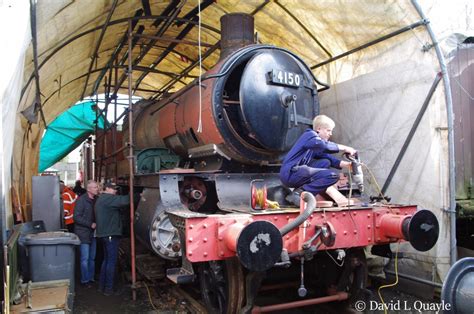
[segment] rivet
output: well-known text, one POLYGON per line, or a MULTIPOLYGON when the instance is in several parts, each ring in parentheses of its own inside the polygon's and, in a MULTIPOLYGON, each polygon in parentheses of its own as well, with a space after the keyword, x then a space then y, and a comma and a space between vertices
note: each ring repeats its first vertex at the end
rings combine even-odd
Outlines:
POLYGON ((288 234, 286 238, 288 239, 286 240, 290 239, 290 237, 288 234))
POLYGON ((189 227, 189 229, 193 229, 194 227, 194 225, 192 223, 189 227))
POLYGON ((218 239, 219 241, 223 241, 223 237, 221 236, 219 236, 218 239))
POLYGON ((371 240, 370 236, 368 239, 369 243, 371 240))
POLYGON ((222 251, 220 251, 219 255, 222 256, 224 256, 224 252, 222 251))
POLYGON ((371 225, 367 225, 367 228, 370 229, 371 227, 371 225))
POLYGON ((366 216, 369 218, 372 216, 369 214, 366 216))
POLYGON ((190 250, 188 253, 188 256, 192 256, 192 252, 190 250))
POLYGON ((377 241, 380 241, 381 240, 379 236, 377 239, 377 241))
POLYGON ((204 252, 203 255, 205 257, 207 257, 208 253, 206 252, 204 252))
POLYGON ((353 215, 356 216, 357 212, 356 213, 354 210, 353 215))
POLYGON ((233 222, 236 223, 237 223, 237 219, 234 219, 233 222))
MULTIPOLYGON (((312 215, 311 213, 310 218, 313 218, 313 214, 312 215)), ((288 216, 287 217, 288 219, 288 216)))
POLYGON ((347 231, 343 231, 343 234, 346 235, 347 235, 347 231))
POLYGON ((220 221, 219 224, 220 226, 224 226, 224 222, 222 221, 220 221))
POLYGON ((357 230, 354 230, 354 234, 357 234, 357 230))
POLYGON ((380 216, 380 213, 377 212, 376 215, 379 216, 380 216))
POLYGON ((194 241, 193 240, 193 238, 191 237, 187 240, 190 242, 194 241))
POLYGON ((332 213, 332 217, 335 217, 337 215, 334 213, 332 213))
POLYGON ((279 218, 275 216, 273 219, 275 220, 273 221, 277 221, 278 219, 279 218))
POLYGON ((209 240, 207 238, 203 238, 203 242, 207 242, 209 240))
POLYGON ((345 218, 346 214, 344 211, 342 214, 345 218))
MULTIPOLYGON (((286 217, 287 220, 291 218, 290 217, 288 214, 286 217)), ((311 217, 313 216, 312 214, 311 217)))
POLYGON ((205 229, 209 226, 205 223, 203 225, 204 230, 205 229))

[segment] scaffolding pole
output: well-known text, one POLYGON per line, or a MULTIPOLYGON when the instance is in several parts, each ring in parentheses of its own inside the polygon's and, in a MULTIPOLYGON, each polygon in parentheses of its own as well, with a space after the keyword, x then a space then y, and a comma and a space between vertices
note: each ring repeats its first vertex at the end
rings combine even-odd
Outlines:
POLYGON ((132 284, 131 286, 132 290, 132 298, 135 302, 136 298, 136 280, 135 257, 135 246, 134 223, 134 163, 133 140, 133 114, 132 91, 132 36, 132 20, 130 20, 128 26, 128 42, 129 40, 128 48, 128 85, 129 107, 128 113, 129 129, 129 154, 128 158, 129 164, 129 185, 130 207, 130 232, 131 254, 131 262, 132 284))

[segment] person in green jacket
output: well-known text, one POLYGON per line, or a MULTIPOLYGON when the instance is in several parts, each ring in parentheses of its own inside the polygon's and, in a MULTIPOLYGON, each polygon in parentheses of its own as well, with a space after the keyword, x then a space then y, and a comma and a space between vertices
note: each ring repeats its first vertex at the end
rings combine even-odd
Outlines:
POLYGON ((101 267, 99 283, 99 291, 108 296, 113 294, 115 268, 118 255, 119 242, 122 235, 122 227, 121 211, 127 209, 130 204, 130 195, 116 195, 117 191, 117 186, 113 183, 106 183, 104 192, 98 198, 95 204, 96 232, 96 236, 102 244, 104 257, 101 267))

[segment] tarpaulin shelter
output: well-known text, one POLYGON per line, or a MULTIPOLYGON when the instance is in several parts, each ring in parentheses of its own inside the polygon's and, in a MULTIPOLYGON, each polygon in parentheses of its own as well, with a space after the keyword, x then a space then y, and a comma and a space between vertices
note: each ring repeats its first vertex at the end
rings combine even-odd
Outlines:
MULTIPOLYGON (((407 260, 423 265, 435 277, 443 278, 455 254, 456 244, 453 238, 454 180, 451 97, 443 52, 433 32, 443 35, 459 29, 472 35, 472 2, 466 1, 441 3, 433 1, 353 1, 239 0, 197 1, 174 0, 94 1, 40 1, 30 9, 28 1, 3 1, 2 10, 8 13, 2 20, 3 24, 14 21, 20 36, 9 38, 9 49, 14 51, 4 72, 8 75, 1 87, 3 123, 2 161, 4 208, 11 208, 8 191, 11 183, 20 190, 21 199, 26 207, 31 196, 31 176, 37 173, 41 138, 46 125, 78 100, 118 86, 120 91, 128 89, 126 77, 127 61, 127 29, 130 22, 134 35, 131 59, 134 67, 131 87, 135 95, 145 98, 158 98, 165 93, 177 91, 200 75, 200 65, 204 73, 218 61, 220 36, 219 19, 224 13, 243 12, 254 16, 258 42, 284 47, 296 53, 308 64, 319 79, 332 87, 320 94, 322 111, 336 119, 335 140, 357 147, 380 183, 392 182, 385 189, 395 202, 418 204, 433 211, 438 217, 441 227, 440 239, 436 247, 424 254, 405 248, 407 260), (417 127, 394 173, 390 174, 408 135, 416 121, 417 127), (423 12, 438 13, 440 18, 431 24, 423 12), (417 118, 426 101, 424 114, 417 118)), ((11 225, 11 213, 2 215, 4 226, 11 225)))
POLYGON ((72 151, 84 142, 84 140, 96 131, 96 128, 103 129, 105 125, 103 116, 97 117, 97 113, 95 109, 96 104, 92 101, 87 101, 75 105, 66 111, 62 113, 49 124, 45 133, 41 141, 40 148, 38 172, 42 172, 66 156, 72 151))

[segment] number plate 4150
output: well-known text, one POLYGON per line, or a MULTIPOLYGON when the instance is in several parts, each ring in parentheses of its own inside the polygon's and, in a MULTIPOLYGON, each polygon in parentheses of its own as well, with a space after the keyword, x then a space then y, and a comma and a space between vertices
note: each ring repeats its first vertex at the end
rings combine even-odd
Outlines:
POLYGON ((299 87, 301 84, 302 80, 302 76, 299 74, 282 70, 279 70, 273 69, 271 73, 271 82, 275 84, 283 85, 293 87, 299 87))

